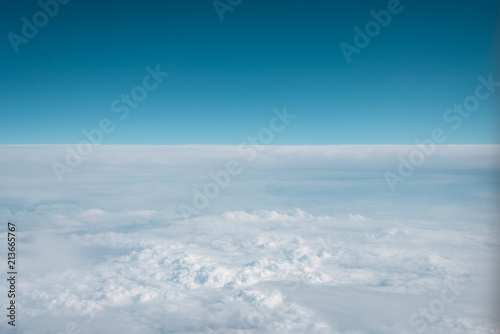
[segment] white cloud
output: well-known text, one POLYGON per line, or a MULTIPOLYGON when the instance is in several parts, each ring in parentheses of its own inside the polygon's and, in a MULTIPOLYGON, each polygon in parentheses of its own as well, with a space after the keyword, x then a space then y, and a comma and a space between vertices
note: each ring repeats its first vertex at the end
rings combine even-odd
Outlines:
MULTIPOLYGON (((488 253, 483 244, 493 241, 486 234, 468 242, 470 254, 459 251, 463 244, 458 239, 468 240, 469 232, 388 227, 384 221, 370 221, 368 226, 358 229, 352 225, 366 221, 352 218, 317 217, 297 209, 286 212, 259 210, 253 212, 227 212, 217 216, 198 217, 156 229, 126 233, 105 232, 99 233, 72 234, 58 242, 46 239, 30 244, 33 249, 51 247, 52 253, 31 255, 25 266, 23 283, 19 286, 26 321, 33 324, 41 318, 55 319, 46 325, 47 330, 59 330, 67 319, 87 319, 90 311, 95 312, 96 319, 85 325, 88 330, 102 330, 103 319, 129 325, 128 332, 158 333, 162 330, 178 331, 186 327, 193 333, 222 333, 247 328, 249 333, 282 331, 293 333, 371 332, 375 330, 393 332, 382 320, 373 322, 360 313, 352 314, 357 320, 347 325, 339 325, 337 316, 328 317, 323 312, 332 312, 349 298, 349 304, 367 312, 374 306, 366 305, 366 298, 373 294, 380 301, 401 303, 402 298, 408 298, 404 307, 408 312, 380 314, 385 319, 408 328, 407 318, 422 302, 424 306, 431 301, 447 280, 459 277, 471 282, 484 277, 487 264, 477 268, 474 252, 488 253), (32 263, 60 261, 61 253, 67 256, 57 270, 33 271, 32 263), (88 263, 82 255, 90 252, 105 254, 88 263), (322 295, 313 300, 306 296, 311 288, 322 295), (177 231, 199 230, 199 234, 186 233, 180 238, 177 231), (342 286, 344 290, 342 299, 337 300, 337 292, 342 286), (450 233, 455 233, 452 243, 446 241, 450 233), (255 322, 250 322, 244 318, 255 317, 255 322), (171 319, 185 319, 173 323, 171 319), (232 227, 222 230, 229 223, 232 227)), ((479 328, 494 328, 492 322, 480 324, 465 301, 454 306, 454 314, 463 314, 451 326, 465 318, 470 333, 479 328)), ((443 318, 436 326, 451 329, 444 325, 447 318, 443 318)), ((106 329, 110 333, 118 333, 126 328, 106 329)))
MULTIPOLYGON (((22 313, 18 327, 27 333, 64 332, 66 326, 76 326, 86 333, 384 333, 416 332, 409 320, 410 315, 433 301, 450 282, 459 279, 468 287, 429 327, 429 333, 478 333, 498 330, 499 326, 488 300, 496 297, 495 251, 499 247, 497 222, 499 213, 494 204, 498 196, 491 188, 498 166, 498 146, 443 147, 427 166, 395 194, 389 193, 380 171, 397 162, 397 155, 412 148, 391 146, 333 147, 269 147, 250 165, 198 217, 182 219, 175 209, 180 202, 191 200, 191 189, 207 181, 209 171, 218 169, 230 158, 238 157, 235 147, 100 147, 62 184, 51 178, 51 171, 43 166, 60 154, 61 147, 3 147, 0 151, 2 189, 0 193, 0 218, 18 223, 20 258, 19 302, 22 313)), ((4 232, 0 239, 0 248, 6 249, 4 232)))

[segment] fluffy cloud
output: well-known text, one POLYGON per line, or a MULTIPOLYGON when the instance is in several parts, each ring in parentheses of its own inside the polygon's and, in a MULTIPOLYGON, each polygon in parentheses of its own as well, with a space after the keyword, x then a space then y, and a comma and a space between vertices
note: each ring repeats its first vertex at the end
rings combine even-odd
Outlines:
MULTIPOLYGON (((459 279, 474 293, 474 282, 486 279, 488 263, 477 266, 475 254, 487 255, 490 250, 500 245, 492 236, 476 235, 470 239, 470 231, 452 231, 444 229, 396 228, 384 221, 344 217, 315 216, 298 209, 283 212, 259 210, 252 212, 239 211, 178 221, 166 227, 128 232, 71 233, 62 235, 30 236, 34 239, 24 247, 34 250, 23 262, 23 279, 20 285, 24 330, 42 328, 47 331, 63 331, 66 324, 73 321, 88 332, 129 333, 167 333, 172 332, 207 333, 273 333, 277 332, 298 333, 366 333, 376 331, 396 333, 399 328, 412 329, 407 318, 420 307, 425 307, 451 281, 459 279), (378 321, 371 319, 374 305, 382 302, 392 308, 399 303, 400 309, 388 314, 382 313, 378 321), (37 269, 34 264, 58 262, 59 266, 37 269), (351 316, 354 321, 346 323, 346 316, 351 316)), ((471 312, 469 301, 463 299, 431 325, 444 331, 458 328, 471 333, 483 328, 493 329, 492 321, 471 312)), ((93 210, 85 213, 100 216, 103 212, 93 210)), ((473 293, 466 298, 481 298, 473 293)))
MULTIPOLYGON (((176 210, 178 204, 191 200, 192 188, 208 182, 208 172, 224 166, 225 160, 238 157, 235 147, 100 147, 60 185, 45 165, 57 157, 61 147, 28 147, 0 147, 2 165, 1 221, 14 220, 19 226, 19 329, 25 333, 70 333, 79 329, 84 333, 412 333, 426 326, 428 333, 493 333, 500 328, 491 303, 497 296, 496 251, 500 245, 498 238, 498 210, 494 204, 498 197, 491 184, 498 183, 498 147, 445 147, 396 193, 390 193, 380 172, 397 162, 397 156, 410 147, 269 147, 250 165, 197 217, 181 218, 176 210), (450 297, 450 285, 458 292, 454 301, 428 319, 419 312, 442 304, 442 296, 450 297)), ((3 232, 0 247, 6 249, 6 238, 3 232)))

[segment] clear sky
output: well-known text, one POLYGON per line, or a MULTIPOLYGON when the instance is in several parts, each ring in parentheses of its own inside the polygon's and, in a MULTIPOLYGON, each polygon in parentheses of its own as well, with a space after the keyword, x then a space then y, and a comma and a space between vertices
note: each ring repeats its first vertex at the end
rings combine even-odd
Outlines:
POLYGON ((297 116, 286 129, 275 136, 271 144, 412 144, 414 140, 428 138, 433 129, 441 126, 449 136, 446 144, 500 144, 499 123, 500 87, 488 98, 456 130, 442 118, 446 110, 475 92, 479 76, 499 81, 499 0, 467 1, 401 0, 398 14, 391 14, 391 21, 347 62, 339 45, 343 42, 354 45, 355 27, 363 29, 373 18, 369 11, 387 9, 388 1, 345 0, 335 1, 305 1, 221 0, 223 4, 236 4, 220 18, 211 0, 201 1, 119 1, 73 0, 66 4, 59 4, 58 12, 44 25, 40 4, 35 1, 8 1, 2 3, 0 13, 2 40, 0 44, 0 144, 73 144, 83 139, 82 130, 96 129, 103 118, 111 119, 116 130, 104 136, 102 144, 239 144, 268 125, 274 108, 287 107, 288 112, 297 116), (112 109, 111 104, 123 94, 130 94, 148 73, 147 66, 169 73, 123 121, 112 109), (12 43, 12 33, 23 38, 23 16, 31 23, 39 19, 38 32, 21 43, 12 43))

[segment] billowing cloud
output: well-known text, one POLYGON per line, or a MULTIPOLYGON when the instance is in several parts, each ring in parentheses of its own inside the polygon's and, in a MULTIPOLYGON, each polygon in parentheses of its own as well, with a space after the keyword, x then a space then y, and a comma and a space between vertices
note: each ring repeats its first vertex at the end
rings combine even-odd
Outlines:
MULTIPOLYGON (((179 203, 190 203, 193 189, 210 181, 208 173, 225 165, 226 159, 239 157, 233 147, 138 147, 134 148, 102 147, 61 183, 50 177, 51 171, 40 167, 57 155, 61 147, 24 147, 16 151, 8 147, 0 147, 6 168, 0 172, 4 183, 0 213, 3 221, 14 220, 19 228, 19 329, 24 333, 74 332, 91 333, 412 333, 420 331, 432 333, 493 333, 500 328, 491 304, 498 294, 495 264, 498 246, 498 209, 493 205, 496 195, 498 147, 446 148, 394 193, 388 189, 380 172, 397 161, 397 154, 409 148, 395 147, 323 147, 271 147, 241 173, 198 215, 183 218, 176 209, 179 203), (35 159, 18 152, 38 152, 35 159)), ((7 249, 4 232, 0 247, 7 249)))

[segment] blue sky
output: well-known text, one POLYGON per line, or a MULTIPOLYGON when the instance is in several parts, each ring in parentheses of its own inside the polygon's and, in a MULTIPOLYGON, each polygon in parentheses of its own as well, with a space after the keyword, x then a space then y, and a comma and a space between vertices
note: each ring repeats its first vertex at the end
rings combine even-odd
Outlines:
POLYGON ((315 144, 412 144, 414 140, 428 138, 435 127, 442 127, 448 134, 447 144, 500 144, 498 112, 499 95, 496 91, 455 131, 443 119, 443 112, 473 93, 478 83, 477 77, 492 75, 495 81, 500 81, 500 72, 494 61, 499 59, 499 2, 494 0, 441 2, 427 0, 401 1, 401 12, 393 15, 390 23, 348 62, 339 47, 340 42, 353 43, 355 26, 363 28, 373 19, 369 11, 387 9, 387 1, 243 1, 220 19, 211 1, 181 2, 152 1, 107 3, 73 0, 59 8, 59 12, 25 44, 19 44, 17 54, 8 39, 9 32, 21 35, 23 16, 31 21, 40 8, 36 1, 3 2, 0 16, 3 38, 0 44, 1 101, 0 144, 74 144, 83 139, 81 131, 96 128, 102 118, 111 118, 116 129, 104 137, 103 144, 238 144, 268 125, 273 116, 272 109, 285 107, 298 117, 271 142, 278 145, 315 144), (147 72, 144 68, 158 66, 170 75, 122 121, 111 109, 112 102, 141 83, 147 72))

